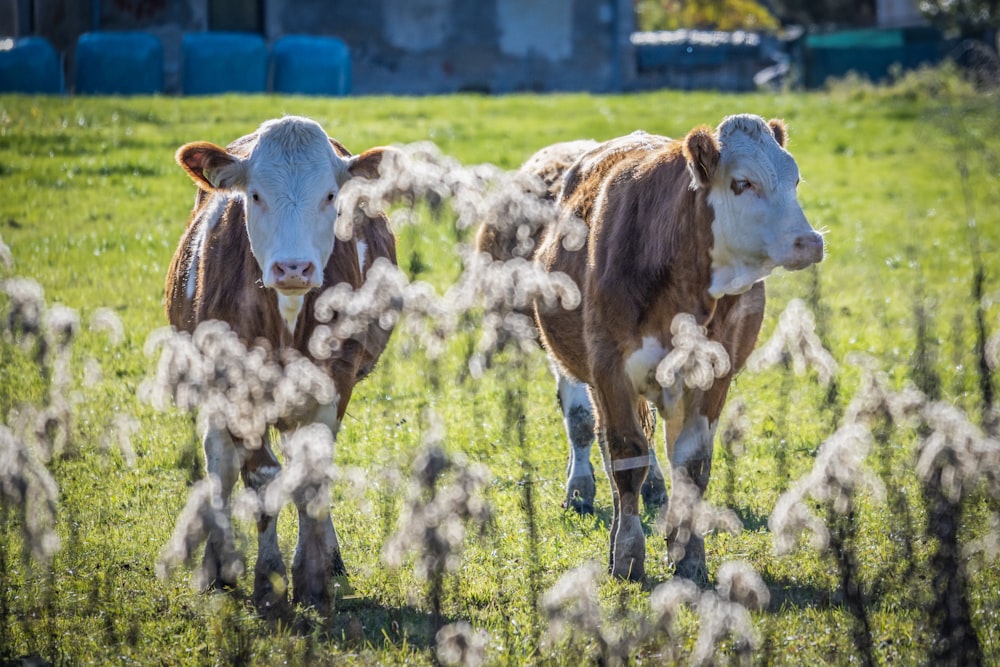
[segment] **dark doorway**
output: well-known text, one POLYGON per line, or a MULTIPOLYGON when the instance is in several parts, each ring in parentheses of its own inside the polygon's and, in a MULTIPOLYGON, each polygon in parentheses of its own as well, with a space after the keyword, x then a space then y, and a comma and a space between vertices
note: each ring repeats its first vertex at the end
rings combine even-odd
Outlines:
POLYGON ((264 0, 209 0, 208 29, 215 31, 228 31, 264 33, 264 0))

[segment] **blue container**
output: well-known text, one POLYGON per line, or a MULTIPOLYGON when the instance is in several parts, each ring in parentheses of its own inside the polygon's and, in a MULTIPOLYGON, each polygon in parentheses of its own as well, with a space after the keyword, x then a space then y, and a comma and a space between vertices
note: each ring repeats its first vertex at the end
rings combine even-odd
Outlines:
POLYGON ((49 41, 41 37, 25 37, 23 38, 0 38, 0 92, 6 92, 40 94, 59 94, 64 92, 64 79, 58 55, 49 41))
POLYGON ((253 33, 221 32, 185 33, 182 42, 182 92, 187 95, 207 95, 231 92, 244 93, 261 93, 267 89, 268 59, 267 45, 261 36, 253 33))
POLYGON ((351 92, 351 61, 349 49, 343 41, 337 38, 302 35, 291 35, 280 38, 273 46, 274 92, 313 95, 344 96, 351 92))
POLYGON ((83 34, 77 39, 75 71, 76 75, 75 89, 78 94, 121 95, 137 95, 162 93, 164 89, 164 57, 162 44, 155 35, 143 32, 92 32, 83 34))
POLYGON ((933 28, 911 28, 907 29, 875 29, 838 32, 807 36, 806 41, 805 61, 806 65, 806 85, 811 88, 822 87, 830 77, 842 77, 852 71, 873 81, 877 82, 889 79, 893 65, 898 64, 904 70, 915 69, 926 64, 935 64, 944 59, 952 45, 933 28))

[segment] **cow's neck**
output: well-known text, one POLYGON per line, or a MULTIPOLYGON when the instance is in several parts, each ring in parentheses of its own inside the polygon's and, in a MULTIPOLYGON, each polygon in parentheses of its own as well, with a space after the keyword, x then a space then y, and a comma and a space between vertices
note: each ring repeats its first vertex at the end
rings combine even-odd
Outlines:
POLYGON ((289 333, 294 335, 296 327, 304 302, 304 296, 290 296, 279 293, 277 295, 277 300, 279 311, 289 333))
POLYGON ((764 279, 772 272, 774 267, 770 265, 752 265, 734 259, 728 262, 713 262, 711 283, 708 289, 710 295, 716 299, 720 298, 725 295, 737 295, 745 293, 757 282, 764 279))

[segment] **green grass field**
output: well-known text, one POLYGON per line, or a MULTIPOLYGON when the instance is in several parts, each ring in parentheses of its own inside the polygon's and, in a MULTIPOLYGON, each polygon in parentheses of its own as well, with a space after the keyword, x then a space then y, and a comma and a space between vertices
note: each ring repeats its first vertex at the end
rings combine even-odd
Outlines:
MULTIPOLYGON (((1000 110, 996 94, 971 93, 954 78, 926 72, 887 89, 845 84, 827 92, 735 95, 662 92, 615 96, 578 95, 324 99, 260 96, 113 99, 0 96, 0 236, 14 262, 0 265, 0 278, 29 277, 44 287, 45 301, 77 310, 82 325, 69 353, 71 427, 64 448, 45 465, 58 487, 56 531, 62 544, 48 565, 23 556, 25 517, 11 490, 10 464, 0 459, 0 664, 36 657, 53 664, 429 664, 455 657, 436 650, 428 586, 414 571, 412 555, 398 568, 385 564, 381 553, 403 507, 411 465, 431 429, 427 409, 441 418, 445 449, 489 467, 492 520, 482 529, 470 527, 458 567, 444 577, 440 598, 444 623, 468 622, 488 664, 577 664, 589 660, 687 664, 700 655, 699 633, 712 625, 710 597, 681 611, 671 632, 644 632, 657 585, 671 580, 672 568, 652 513, 646 514, 648 583, 642 586, 598 578, 597 609, 574 621, 575 638, 554 637, 540 601, 561 576, 590 561, 606 563, 611 502, 607 477, 599 472, 597 513, 582 518, 562 510, 566 444, 544 354, 503 352, 479 380, 467 377, 465 360, 477 337, 474 312, 437 360, 398 329, 378 370, 356 390, 336 446, 335 463, 348 474, 332 488, 331 505, 355 594, 325 617, 301 608, 278 620, 261 619, 242 595, 205 595, 193 590, 191 566, 158 579, 157 562, 203 464, 190 415, 157 411, 139 396, 157 361, 142 350, 149 334, 166 323, 162 302, 164 275, 193 203, 194 186, 172 158, 180 144, 199 139, 224 144, 285 113, 311 116, 354 152, 376 145, 430 141, 466 166, 488 162, 510 170, 543 145, 575 138, 606 139, 640 129, 675 137, 739 111, 785 119, 803 179, 799 196, 811 225, 826 232, 827 258, 814 272, 779 273, 768 280, 768 312, 760 341, 768 340, 787 304, 798 296, 816 312, 820 336, 839 366, 834 396, 812 370, 799 377, 783 366, 739 375, 729 399, 745 403, 749 426, 735 455, 717 449, 708 501, 735 511, 745 526, 740 534, 713 533, 706 538, 711 592, 723 562, 743 560, 759 573, 770 592, 770 605, 751 614, 756 642, 748 649, 736 639, 709 638, 715 661, 790 665, 923 664, 942 650, 934 613, 941 559, 932 498, 918 476, 918 450, 927 430, 877 421, 865 468, 885 484, 884 496, 860 489, 848 517, 829 519, 841 548, 819 552, 806 541, 786 555, 776 555, 768 522, 779 496, 811 470, 821 444, 833 434, 866 379, 858 352, 895 392, 911 381, 984 426, 983 342, 1000 330, 1000 110), (125 327, 120 342, 87 326, 99 308, 111 308, 125 327), (847 591, 842 576, 847 561, 855 578, 847 591), (115 443, 127 435, 135 462, 115 443), (978 270, 984 277, 977 299, 973 281, 978 270)), ((986 457, 968 473, 955 509, 967 606, 986 665, 1000 663, 1000 569, 996 563, 1000 465, 986 457)), ((469 241, 473 230, 456 230, 447 216, 421 215, 418 223, 397 228, 400 266, 443 293, 462 272, 456 242, 469 241)), ((0 345, 0 414, 15 433, 60 380, 5 330, 0 345)), ((295 516, 290 507, 281 514, 280 534, 287 563, 295 544, 295 516)), ((254 525, 237 521, 238 545, 251 564, 256 547, 254 525)), ((11 298, 0 294, 0 312, 8 313, 11 298)), ((252 565, 240 591, 252 588, 252 565)))

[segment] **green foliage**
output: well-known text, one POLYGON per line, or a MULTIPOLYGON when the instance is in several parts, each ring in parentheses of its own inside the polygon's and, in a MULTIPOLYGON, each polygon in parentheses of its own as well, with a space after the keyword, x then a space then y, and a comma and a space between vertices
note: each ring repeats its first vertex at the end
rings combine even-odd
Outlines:
POLYGON ((729 31, 741 30, 762 31, 771 31, 777 29, 778 23, 775 17, 760 3, 753 0, 703 0, 692 2, 673 0, 637 0, 636 11, 638 29, 646 31, 659 30, 695 29, 729 31))
POLYGON ((976 34, 984 30, 995 30, 1000 20, 1000 0, 922 0, 919 4, 920 11, 932 24, 945 30, 952 29, 957 30, 964 34, 976 34))
MULTIPOLYGON (((566 444, 544 355, 502 352, 480 379, 470 378, 465 361, 479 335, 470 324, 435 362, 397 331, 377 371, 356 389, 337 443, 336 464, 350 473, 332 487, 332 509, 355 593, 326 618, 302 609, 279 621, 258 618, 242 595, 252 587, 252 572, 240 581, 242 593, 204 596, 191 589, 189 569, 157 580, 154 566, 186 498, 199 457, 189 417, 155 412, 136 397, 155 361, 142 352, 148 334, 163 324, 163 276, 192 204, 194 187, 172 158, 183 142, 204 139, 224 144, 283 112, 312 116, 355 152, 372 145, 430 140, 466 165, 490 162, 512 170, 542 145, 574 138, 606 139, 640 129, 675 136, 738 111, 785 118, 803 179, 799 197, 813 225, 825 231, 829 255, 814 273, 780 273, 768 280, 768 312, 760 341, 769 339, 791 299, 814 294, 820 336, 840 366, 834 398, 812 370, 799 377, 780 365, 738 376, 730 399, 744 402, 747 427, 739 447, 718 452, 708 500, 737 511, 745 531, 706 537, 710 582, 726 560, 746 560, 770 589, 770 606, 751 615, 759 638, 752 659, 765 664, 853 664, 861 659, 835 560, 804 545, 776 556, 767 522, 781 493, 808 473, 866 373, 847 357, 864 352, 895 391, 909 379, 922 330, 943 399, 978 419, 981 401, 976 374, 976 307, 982 306, 988 334, 1000 330, 1000 192, 1000 103, 939 72, 920 72, 887 89, 843 84, 823 93, 728 95, 664 92, 617 96, 580 95, 324 99, 266 96, 190 98, 84 98, 0 96, 0 232, 14 261, 0 264, 0 281, 21 274, 41 283, 48 304, 66 303, 87 323, 98 308, 112 308, 125 326, 121 342, 84 330, 73 346, 73 446, 48 466, 59 488, 58 531, 62 545, 47 569, 23 565, 18 518, 0 515, 0 663, 35 656, 56 664, 128 662, 175 664, 432 664, 434 636, 425 584, 410 567, 389 568, 379 558, 405 503, 403 480, 426 436, 425 410, 431 407, 443 420, 445 449, 491 469, 492 522, 467 540, 459 567, 444 576, 437 601, 445 623, 465 622, 488 633, 487 664, 577 664, 587 656, 613 655, 614 636, 546 647, 539 595, 586 561, 606 562, 611 501, 607 478, 599 471, 596 514, 582 517, 561 510, 566 444), (115 415, 133 416, 134 466, 113 444, 115 415), (981 305, 969 296, 977 259, 986 277, 981 305), (100 362, 100 379, 84 383, 86 358, 100 362), (923 315, 918 327, 914 307, 918 292, 923 315)), ((852 547, 875 660, 880 664, 919 664, 931 653, 927 572, 937 544, 924 533, 927 515, 914 469, 920 434, 908 426, 881 426, 866 462, 888 489, 884 500, 864 490, 853 501, 852 547)), ((996 505, 979 490, 966 500, 957 539, 983 547, 969 563, 969 603, 987 663, 999 661, 1000 569, 987 547, 996 505)), ((415 206, 416 224, 398 229, 400 265, 442 292, 461 271, 455 243, 469 240, 450 226, 449 212, 415 206)), ((0 407, 7 425, 18 405, 44 402, 48 386, 26 350, 5 338, 0 341, 0 407)), ((637 638, 651 603, 649 589, 601 579, 597 601, 615 633, 637 638)), ((686 661, 696 649, 701 617, 684 608, 673 631, 634 649, 634 662, 686 661)), ((673 578, 663 540, 647 539, 649 588, 673 578)), ((286 560, 294 547, 295 513, 284 511, 278 528, 286 560)), ((252 563, 257 545, 253 525, 237 522, 238 546, 252 563)), ((739 657, 738 641, 726 639, 721 660, 739 657)), ((652 514, 644 517, 649 535, 656 535, 652 514)))

